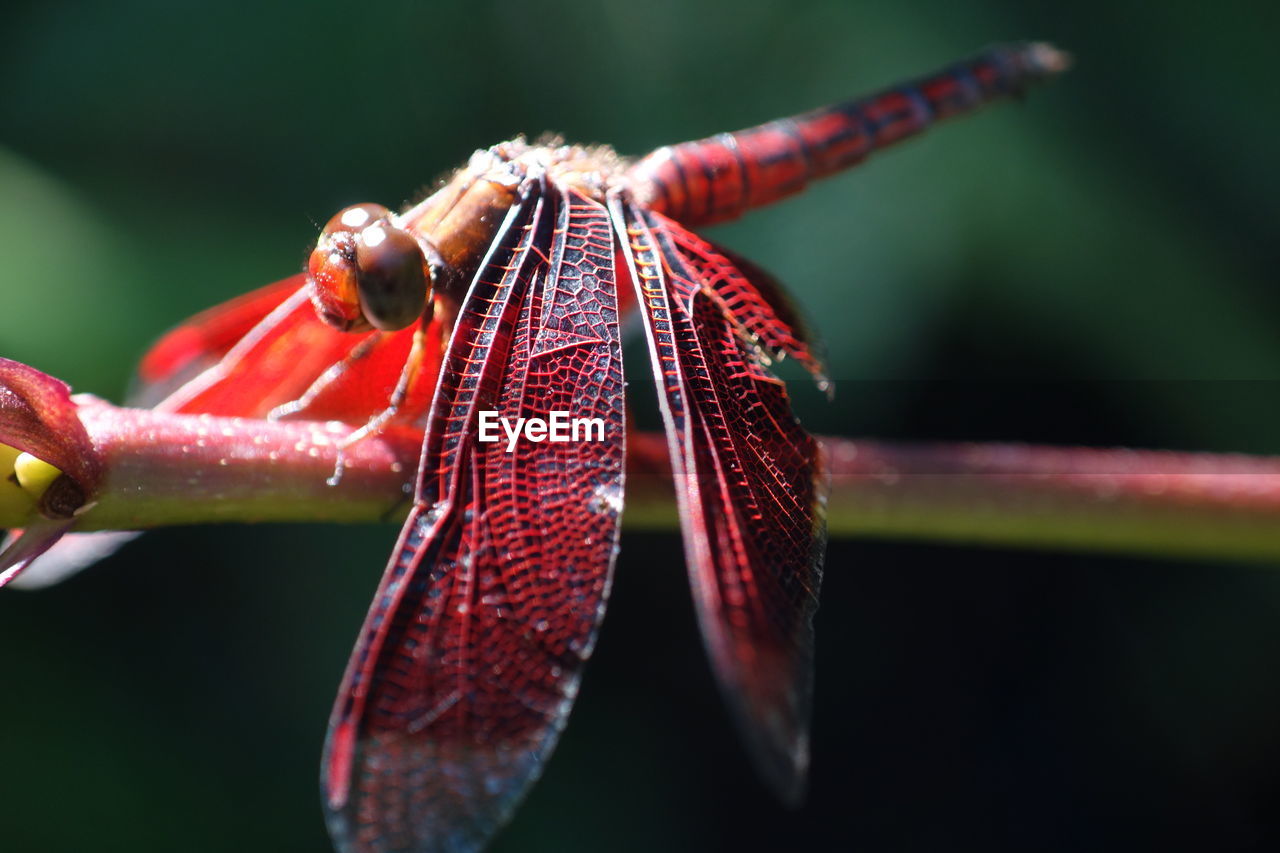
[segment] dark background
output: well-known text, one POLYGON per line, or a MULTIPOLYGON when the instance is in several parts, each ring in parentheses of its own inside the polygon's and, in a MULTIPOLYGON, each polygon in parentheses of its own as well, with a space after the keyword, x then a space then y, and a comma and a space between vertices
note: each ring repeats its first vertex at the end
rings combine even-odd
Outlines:
MULTIPOLYGON (((521 131, 612 143, 625 153, 767 120, 930 70, 995 40, 1048 38, 1075 52, 1079 67, 1054 86, 947 127, 787 203, 711 232, 788 281, 827 341, 838 394, 832 406, 796 382, 797 405, 814 432, 919 439, 1010 440, 1280 453, 1280 358, 1275 281, 1277 202, 1274 15, 1268 4, 1127 2, 866 4, 833 2, 317 3, 280 6, 138 1, 11 5, 0 41, 0 352, 116 400, 145 345, 182 316, 299 269, 320 222, 353 200, 398 204, 479 148, 521 131)), ((1280 580, 1273 568, 855 541, 831 543, 819 630, 811 797, 796 813, 779 807, 756 780, 718 702, 694 627, 676 534, 626 534, 610 616, 563 743, 497 851, 1276 849, 1280 804, 1267 788, 1280 781, 1280 580)), ((394 533, 392 528, 282 527, 174 529, 149 535, 89 573, 45 593, 0 593, 0 849, 26 851, 326 851, 316 787, 318 755, 331 697, 394 533)))

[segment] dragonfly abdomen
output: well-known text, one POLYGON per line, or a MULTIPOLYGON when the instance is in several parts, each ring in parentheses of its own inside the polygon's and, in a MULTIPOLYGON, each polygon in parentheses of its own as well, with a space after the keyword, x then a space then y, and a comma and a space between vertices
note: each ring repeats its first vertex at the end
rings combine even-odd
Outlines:
POLYGON ((966 112, 997 98, 1020 94, 1026 85, 1064 70, 1070 61, 1067 55, 1042 42, 999 46, 925 78, 863 98, 849 100, 744 130, 658 149, 637 162, 628 173, 638 198, 651 208, 692 227, 735 218, 749 210, 801 191, 812 181, 856 165, 873 152, 921 132, 940 119, 966 112))

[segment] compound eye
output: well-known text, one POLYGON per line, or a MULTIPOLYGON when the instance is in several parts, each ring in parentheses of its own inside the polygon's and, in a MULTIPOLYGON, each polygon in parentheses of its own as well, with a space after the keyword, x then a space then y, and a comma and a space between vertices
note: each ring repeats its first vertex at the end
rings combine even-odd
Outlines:
POLYGON ((417 240, 405 231, 386 224, 374 224, 363 229, 356 237, 356 280, 360 304, 364 317, 376 329, 392 331, 407 327, 421 316, 425 306, 429 284, 425 260, 417 240))
POLYGON ((311 298, 319 316, 328 324, 344 331, 366 331, 372 328, 391 331, 407 327, 422 315, 431 283, 429 270, 417 241, 412 235, 390 224, 391 211, 378 204, 358 204, 343 209, 326 224, 307 264, 311 298))
POLYGON ((350 206, 343 209, 336 214, 327 222, 322 231, 322 237, 343 232, 357 233, 376 222, 387 222, 392 214, 386 207, 375 203, 365 203, 350 206))
POLYGON ((349 231, 336 234, 323 234, 308 261, 308 284, 310 297, 317 314, 326 324, 343 331, 363 331, 370 328, 362 314, 358 294, 354 236, 349 231))

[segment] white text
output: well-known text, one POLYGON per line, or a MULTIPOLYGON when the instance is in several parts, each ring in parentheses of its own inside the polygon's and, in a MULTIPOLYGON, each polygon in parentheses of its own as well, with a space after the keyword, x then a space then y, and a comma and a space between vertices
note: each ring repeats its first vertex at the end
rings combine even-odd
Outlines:
POLYGON ((518 417, 513 420, 502 416, 495 410, 482 410, 479 414, 479 428, 478 441, 486 443, 495 443, 506 439, 506 453, 512 453, 520 436, 536 444, 545 441, 556 442, 605 441, 605 423, 603 418, 572 418, 567 411, 551 411, 547 419, 536 417, 518 417))

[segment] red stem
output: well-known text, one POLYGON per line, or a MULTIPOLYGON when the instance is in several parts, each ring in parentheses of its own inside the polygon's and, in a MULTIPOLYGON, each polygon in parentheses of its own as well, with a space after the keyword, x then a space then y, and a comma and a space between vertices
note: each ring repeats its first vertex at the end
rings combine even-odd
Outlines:
MULTIPOLYGON (((832 535, 868 535, 1012 545, 1254 559, 1280 559, 1280 459, 1205 454, 1002 445, 908 445, 827 437, 833 479, 827 514, 832 535)), ((396 519, 406 510, 422 433, 394 429, 345 449, 345 470, 337 486, 328 485, 349 427, 337 424, 295 423, 159 414, 149 410, 120 409, 95 400, 78 400, 80 417, 101 457, 105 478, 95 506, 80 518, 77 529, 132 529, 174 524, 238 521, 372 521, 396 519)), ((630 526, 673 528, 677 522, 664 438, 653 434, 634 434, 628 441, 627 519, 630 526)))

